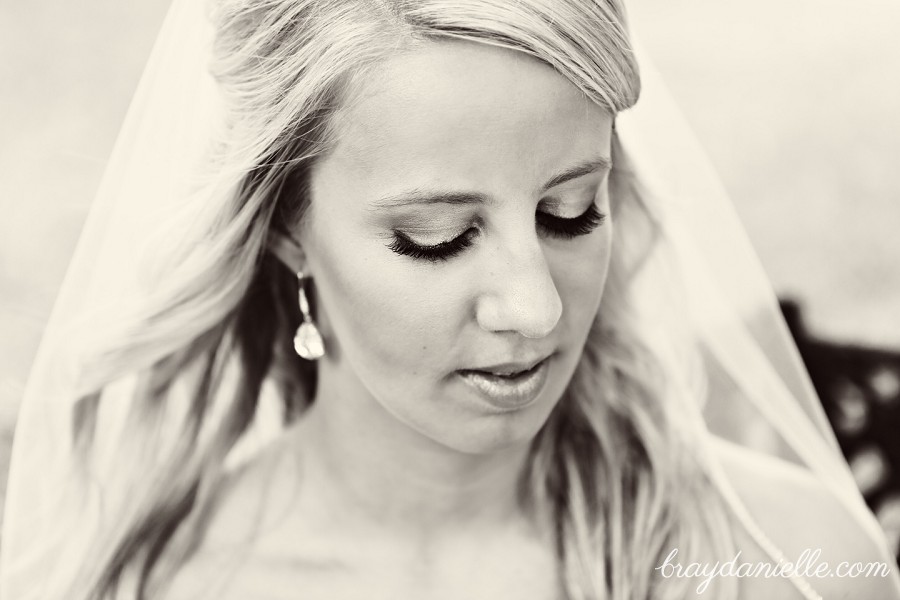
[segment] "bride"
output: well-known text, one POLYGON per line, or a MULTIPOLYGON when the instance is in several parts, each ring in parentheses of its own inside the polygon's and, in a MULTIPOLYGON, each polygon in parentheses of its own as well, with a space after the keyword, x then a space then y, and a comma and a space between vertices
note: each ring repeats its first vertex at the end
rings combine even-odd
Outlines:
MULTIPOLYGON (((783 429, 796 425, 795 460, 784 460, 710 434, 701 411, 707 379, 695 367, 725 373, 730 354, 744 342, 766 350, 752 335, 708 340, 690 311, 690 267, 678 263, 680 240, 665 193, 651 194, 618 117, 638 101, 642 81, 618 0, 215 1, 211 16, 215 42, 204 45, 206 22, 193 2, 176 0, 92 214, 32 377, 17 436, 4 536, 3 598, 571 599, 900 597, 897 576, 840 576, 834 566, 890 560, 815 413, 785 405, 783 429), (832 572, 750 577, 692 575, 677 565, 796 562, 806 549, 832 572), (215 84, 199 82, 208 68, 215 84)), ((738 370, 726 402, 754 395, 738 370)))

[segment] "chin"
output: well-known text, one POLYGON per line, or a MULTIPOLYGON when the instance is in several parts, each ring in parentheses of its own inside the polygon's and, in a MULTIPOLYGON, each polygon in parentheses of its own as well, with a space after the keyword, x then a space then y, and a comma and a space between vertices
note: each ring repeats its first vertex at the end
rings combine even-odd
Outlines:
POLYGON ((438 442, 457 451, 468 454, 492 454, 530 445, 546 421, 555 403, 548 405, 536 404, 517 411, 481 415, 464 424, 448 426, 446 423, 438 435, 432 436, 438 442))
POLYGON ((532 397, 521 402, 516 399, 505 404, 485 399, 483 394, 472 393, 471 386, 461 385, 454 390, 455 399, 465 406, 464 412, 468 414, 463 422, 445 421, 439 435, 441 443, 462 452, 474 454, 488 454, 530 444, 540 431, 564 393, 567 383, 560 373, 562 365, 557 361, 551 361, 544 381, 532 397))

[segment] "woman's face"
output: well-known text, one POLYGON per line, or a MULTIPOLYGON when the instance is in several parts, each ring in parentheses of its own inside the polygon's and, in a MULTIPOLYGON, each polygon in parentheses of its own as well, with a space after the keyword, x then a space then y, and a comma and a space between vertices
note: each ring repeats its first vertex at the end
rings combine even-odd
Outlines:
POLYGON ((320 389, 335 397, 317 397, 318 402, 352 401, 440 443, 463 452, 484 453, 527 441, 536 434, 570 381, 598 307, 607 274, 612 236, 607 185, 610 155, 612 117, 551 68, 521 54, 480 44, 438 41, 387 61, 365 79, 363 92, 337 115, 338 135, 332 151, 315 165, 311 177, 311 206, 301 237, 316 291, 317 322, 326 341, 326 357, 320 360, 320 389))

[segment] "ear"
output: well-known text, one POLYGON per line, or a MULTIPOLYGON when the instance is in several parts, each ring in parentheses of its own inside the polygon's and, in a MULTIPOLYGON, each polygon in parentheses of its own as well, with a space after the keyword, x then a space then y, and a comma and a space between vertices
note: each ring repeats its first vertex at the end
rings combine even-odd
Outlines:
POLYGON ((283 233, 276 231, 270 231, 267 242, 267 247, 268 251, 278 258, 281 263, 295 274, 301 271, 306 271, 307 266, 306 255, 300 243, 292 237, 283 233))

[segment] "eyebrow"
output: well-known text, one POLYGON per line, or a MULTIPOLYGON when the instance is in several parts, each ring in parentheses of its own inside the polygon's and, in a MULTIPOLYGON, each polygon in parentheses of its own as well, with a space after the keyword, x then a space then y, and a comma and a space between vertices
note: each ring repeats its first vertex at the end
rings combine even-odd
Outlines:
MULTIPOLYGON (((489 195, 475 192, 456 192, 433 190, 414 189, 410 191, 384 197, 374 201, 373 206, 377 208, 387 208, 405 206, 416 204, 444 204, 463 205, 480 203, 485 204, 489 203, 493 200, 489 195)), ((560 172, 549 179, 541 188, 541 194, 554 187, 592 173, 609 171, 612 167, 610 158, 598 157, 560 172)))

